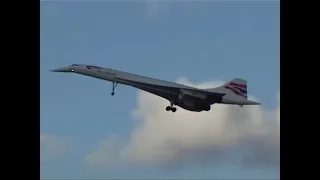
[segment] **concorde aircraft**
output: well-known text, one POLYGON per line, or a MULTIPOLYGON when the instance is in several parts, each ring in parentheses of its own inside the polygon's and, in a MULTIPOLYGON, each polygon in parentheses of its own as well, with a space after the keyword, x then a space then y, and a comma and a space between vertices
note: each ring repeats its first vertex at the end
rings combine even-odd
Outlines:
POLYGON ((244 105, 259 105, 261 104, 247 99, 247 81, 239 78, 236 78, 229 82, 217 88, 203 89, 196 88, 172 82, 157 79, 139 75, 108 68, 90 65, 80 64, 74 64, 69 66, 58 68, 51 71, 56 72, 67 72, 80 74, 104 80, 112 82, 113 85, 111 95, 115 95, 115 89, 118 83, 134 87, 161 97, 167 99, 171 104, 165 108, 168 111, 176 112, 176 105, 186 110, 195 112, 208 111, 211 109, 211 105, 216 104, 226 104, 243 106, 244 105))

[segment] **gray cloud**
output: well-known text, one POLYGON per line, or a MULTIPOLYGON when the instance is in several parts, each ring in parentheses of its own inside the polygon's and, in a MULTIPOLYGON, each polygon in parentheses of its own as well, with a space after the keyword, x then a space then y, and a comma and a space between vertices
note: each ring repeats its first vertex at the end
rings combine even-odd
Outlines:
MULTIPOLYGON (((133 130, 129 142, 112 153, 109 151, 104 150, 105 146, 101 146, 86 158, 93 157, 90 162, 98 161, 102 164, 108 164, 108 158, 102 158, 106 156, 112 156, 114 161, 116 156, 119 162, 138 163, 149 165, 156 165, 165 168, 179 168, 190 165, 213 165, 223 163, 233 163, 243 167, 260 167, 279 168, 280 154, 280 105, 274 110, 269 110, 265 109, 261 106, 242 107, 227 105, 213 105, 211 111, 198 113, 189 112, 179 108, 176 113, 170 113, 163 109, 168 105, 168 101, 139 90, 137 102, 137 107, 133 112, 133 116, 139 122, 137 128, 133 130)), ((202 88, 216 87, 224 82, 204 82, 197 84, 191 82, 184 78, 179 80, 180 83, 202 88)))

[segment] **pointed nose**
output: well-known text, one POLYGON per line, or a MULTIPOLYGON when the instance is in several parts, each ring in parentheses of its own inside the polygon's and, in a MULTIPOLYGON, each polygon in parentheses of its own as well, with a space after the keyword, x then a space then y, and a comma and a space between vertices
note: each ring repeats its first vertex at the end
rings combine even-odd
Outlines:
POLYGON ((53 72, 72 72, 73 70, 69 67, 62 67, 60 68, 59 68, 51 70, 53 72))

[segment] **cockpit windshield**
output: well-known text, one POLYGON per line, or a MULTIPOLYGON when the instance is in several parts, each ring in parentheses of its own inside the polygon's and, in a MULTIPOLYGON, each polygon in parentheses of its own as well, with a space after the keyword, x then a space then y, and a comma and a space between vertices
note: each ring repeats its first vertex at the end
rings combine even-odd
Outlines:
POLYGON ((70 66, 80 66, 77 64, 73 64, 70 66))

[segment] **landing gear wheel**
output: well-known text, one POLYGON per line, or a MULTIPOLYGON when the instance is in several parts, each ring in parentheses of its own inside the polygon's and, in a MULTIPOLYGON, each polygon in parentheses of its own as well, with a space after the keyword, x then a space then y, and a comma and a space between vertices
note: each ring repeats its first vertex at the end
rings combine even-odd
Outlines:
POLYGON ((174 107, 172 106, 174 105, 173 101, 170 101, 170 106, 168 106, 166 107, 166 111, 169 111, 176 112, 177 109, 174 107))
POLYGON ((169 111, 176 112, 177 109, 175 107, 167 106, 166 109, 166 111, 169 111))
POLYGON ((115 94, 116 93, 112 92, 111 95, 114 96, 115 94))

